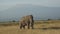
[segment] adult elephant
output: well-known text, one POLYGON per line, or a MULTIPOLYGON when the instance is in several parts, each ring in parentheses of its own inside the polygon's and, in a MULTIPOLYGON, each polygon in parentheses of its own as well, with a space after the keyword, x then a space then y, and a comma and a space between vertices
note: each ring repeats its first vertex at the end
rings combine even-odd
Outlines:
POLYGON ((23 17, 22 18, 20 21, 20 28, 22 28, 23 27, 24 29, 26 24, 29 30, 31 25, 32 30, 33 28, 34 23, 33 16, 32 15, 28 15, 23 17))

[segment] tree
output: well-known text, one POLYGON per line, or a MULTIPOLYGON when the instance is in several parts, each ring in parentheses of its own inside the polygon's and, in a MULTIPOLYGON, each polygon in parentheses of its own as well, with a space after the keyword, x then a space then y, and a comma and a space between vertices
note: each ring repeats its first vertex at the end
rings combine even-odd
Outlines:
POLYGON ((47 19, 50 20, 52 19, 47 19))
POLYGON ((12 22, 16 22, 14 19, 12 22))

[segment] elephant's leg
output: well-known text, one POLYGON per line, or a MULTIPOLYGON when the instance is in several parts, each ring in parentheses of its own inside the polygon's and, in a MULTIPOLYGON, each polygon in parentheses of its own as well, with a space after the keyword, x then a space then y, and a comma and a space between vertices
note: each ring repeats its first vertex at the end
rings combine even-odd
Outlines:
POLYGON ((33 30, 33 23, 31 23, 31 26, 33 30))
POLYGON ((24 30, 25 29, 25 25, 23 25, 24 30))
POLYGON ((23 26, 23 25, 21 23, 20 28, 21 30, 23 26))
POLYGON ((28 29, 30 29, 30 23, 28 23, 28 29))

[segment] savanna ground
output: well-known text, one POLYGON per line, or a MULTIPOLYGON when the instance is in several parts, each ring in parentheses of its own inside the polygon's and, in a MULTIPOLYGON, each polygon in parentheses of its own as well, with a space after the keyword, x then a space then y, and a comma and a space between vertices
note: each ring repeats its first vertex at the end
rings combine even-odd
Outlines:
POLYGON ((39 21, 35 21, 34 25, 34 29, 26 29, 28 28, 24 29, 19 29, 19 27, 17 23, 13 24, 15 23, 11 23, 7 24, 8 23, 4 24, 0 24, 0 34, 60 34, 60 20, 53 20, 45 21, 41 21, 37 20, 39 21))

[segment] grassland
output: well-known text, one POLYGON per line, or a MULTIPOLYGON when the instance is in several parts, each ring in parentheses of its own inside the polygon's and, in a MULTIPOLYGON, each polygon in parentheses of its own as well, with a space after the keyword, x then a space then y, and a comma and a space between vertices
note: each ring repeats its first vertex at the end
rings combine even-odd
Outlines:
POLYGON ((27 29, 27 26, 26 29, 19 29, 18 23, 14 22, 13 24, 13 22, 7 23, 1 23, 0 26, 0 34, 60 34, 60 20, 51 20, 47 21, 40 20, 36 21, 34 23, 34 29, 27 29))

